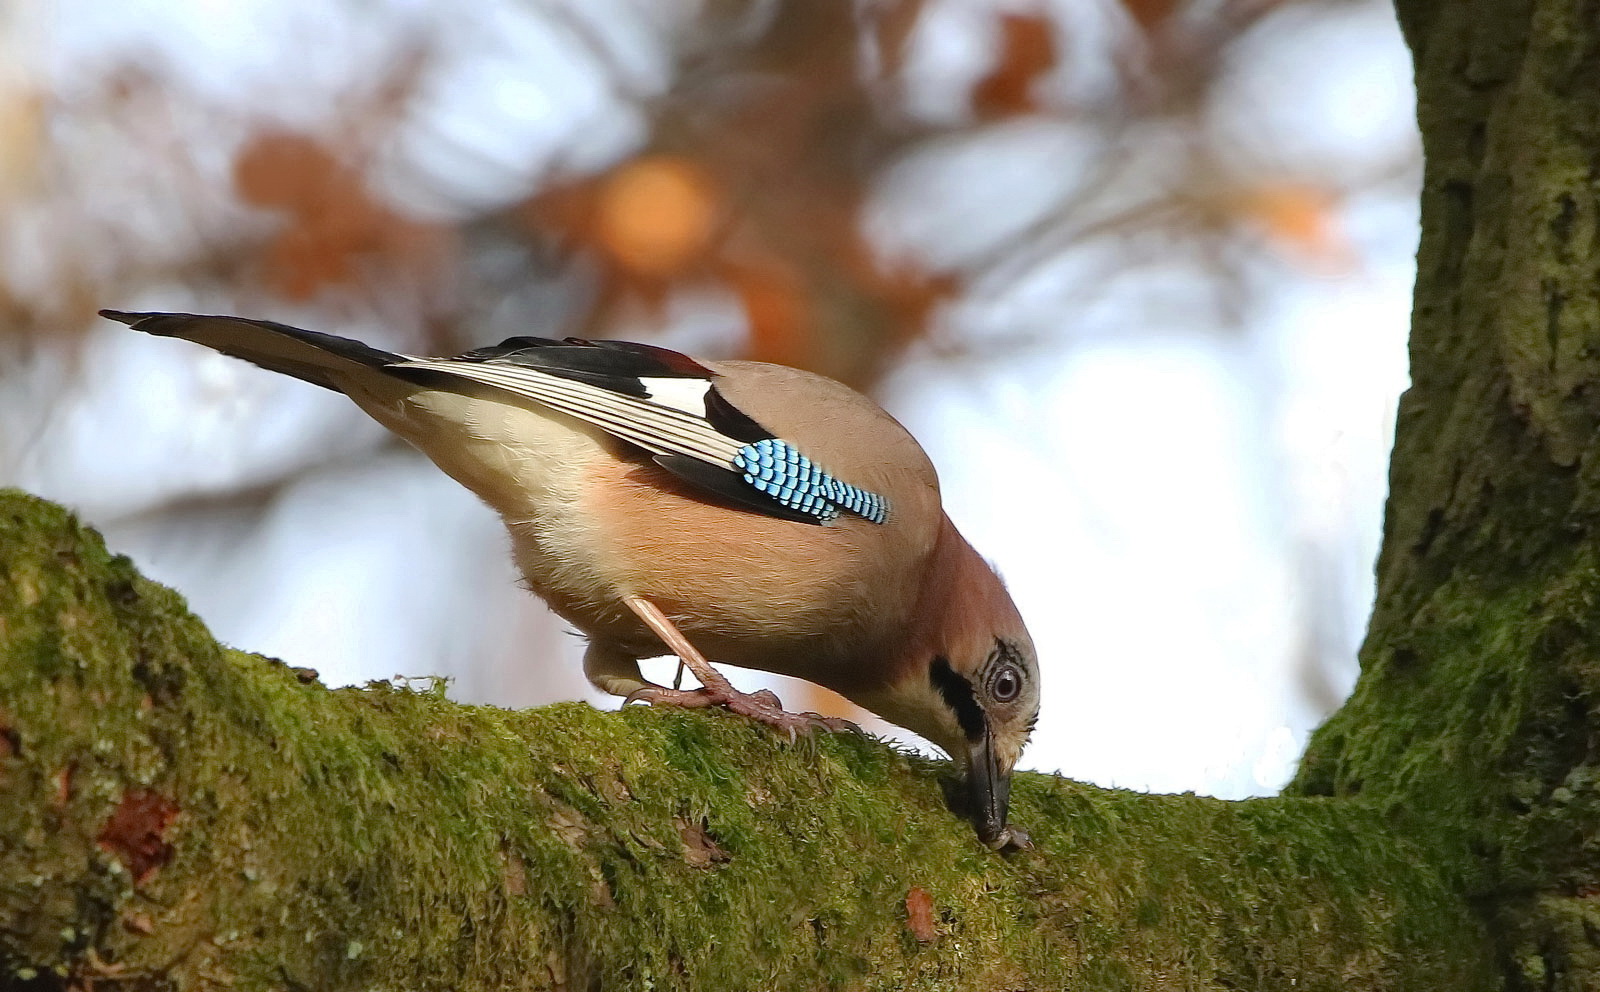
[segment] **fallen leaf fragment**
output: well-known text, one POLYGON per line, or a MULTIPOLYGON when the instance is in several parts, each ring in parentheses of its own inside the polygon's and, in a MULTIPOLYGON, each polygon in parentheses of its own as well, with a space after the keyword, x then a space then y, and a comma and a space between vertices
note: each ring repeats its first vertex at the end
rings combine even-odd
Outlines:
POLYGON ((933 901, 927 891, 918 886, 913 886, 907 894, 905 902, 907 914, 907 928, 916 940, 921 943, 933 942, 937 935, 933 914, 933 901))
POLYGON ((697 868, 705 868, 731 860, 729 854, 718 845, 703 822, 692 822, 682 818, 675 818, 684 846, 684 859, 690 865, 697 868))
POLYGON ((165 839, 165 834, 180 810, 175 802, 153 791, 140 789, 128 791, 100 831, 97 841, 100 847, 117 858, 130 872, 136 885, 143 885, 163 866, 171 860, 175 848, 165 839))

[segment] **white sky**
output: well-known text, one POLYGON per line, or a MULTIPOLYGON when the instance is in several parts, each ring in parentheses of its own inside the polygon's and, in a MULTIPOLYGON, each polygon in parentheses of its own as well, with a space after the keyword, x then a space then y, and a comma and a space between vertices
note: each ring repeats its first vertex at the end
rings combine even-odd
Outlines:
MULTIPOLYGON (((1345 639, 1356 644, 1369 603, 1394 405, 1403 384, 1415 208, 1385 196, 1350 201, 1339 221, 1357 256, 1349 274, 1320 280, 1286 263, 1247 334, 1195 334, 1175 316, 1153 324, 1137 284, 1097 305, 1091 337, 1067 334, 1084 316, 1063 309, 1048 268, 1017 293, 949 313, 950 333, 981 341, 1010 329, 1061 330, 1060 345, 967 368, 921 354, 889 382, 883 401, 921 438, 940 469, 952 518, 1006 576, 1038 643, 1047 686, 1042 721, 1025 764, 1106 785, 1239 796, 1277 790, 1322 713, 1309 711, 1291 670, 1306 617, 1301 549, 1316 545, 1333 561, 1345 639)), ((338 397, 177 342, 160 342, 110 326, 95 329, 75 366, 46 355, 0 379, 0 443, 0 479, 77 506, 95 523, 117 518, 174 491, 216 491, 309 461, 328 464, 268 508, 262 526, 239 538, 234 519, 136 520, 110 529, 112 544, 185 594, 222 640, 319 669, 331 683, 456 671, 458 697, 493 701, 594 696, 577 671, 581 645, 516 588, 497 521, 418 456, 363 458, 380 432, 338 397), (570 661, 559 673, 529 673, 516 660, 555 648, 570 661)), ((552 42, 537 69, 492 42, 530 29, 508 0, 487 4, 472 20, 439 17, 443 6, 393 1, 382 6, 457 37, 465 69, 429 91, 430 110, 384 166, 389 189, 421 211, 441 213, 518 194, 546 167, 582 170, 625 152, 641 130, 569 47, 552 42), (452 157, 441 133, 485 154, 452 157)), ((1295 15, 1254 38, 1211 125, 1237 135, 1239 155, 1336 175, 1411 144, 1409 65, 1386 9, 1371 4, 1295 15)), ((194 86, 225 101, 254 86, 281 89, 306 114, 306 94, 349 85, 384 47, 354 16, 308 18, 300 4, 141 1, 108 18, 98 3, 58 3, 49 73, 137 45, 166 54, 194 86), (305 48, 304 68, 287 79, 263 38, 302 35, 312 23, 334 41, 305 48)), ((970 149, 940 148, 907 164, 918 183, 884 186, 873 224, 888 252, 957 257, 1003 238, 1016 221, 1012 190, 1067 183, 1080 139, 1069 126, 1023 121, 982 148, 982 170, 963 163, 970 149), (1003 182, 992 167, 1002 147, 1018 148, 1003 182), (933 175, 943 212, 926 208, 933 175)), ((622 17, 592 13, 643 89, 665 84, 667 73, 622 17)), ((948 1, 926 44, 962 66, 967 3, 948 1)), ((716 342, 737 316, 715 299, 688 306, 682 339, 716 342)), ((155 286, 118 308, 187 308, 192 299, 155 286)), ((382 338, 381 327, 323 327, 327 331, 382 338)))

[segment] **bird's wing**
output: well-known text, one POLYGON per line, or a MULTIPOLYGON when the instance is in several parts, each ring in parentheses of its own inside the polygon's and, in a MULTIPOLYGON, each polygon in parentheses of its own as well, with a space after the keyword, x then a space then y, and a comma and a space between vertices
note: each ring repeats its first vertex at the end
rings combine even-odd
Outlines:
POLYGON ((463 379, 501 390, 588 423, 644 451, 665 468, 694 485, 747 508, 776 517, 812 523, 829 523, 846 511, 879 524, 887 518, 887 500, 834 477, 726 399, 716 386, 725 375, 674 351, 638 343, 518 337, 451 358, 414 358, 375 349, 357 341, 272 322, 227 316, 168 313, 128 313, 106 310, 101 314, 151 334, 188 339, 277 372, 342 392, 359 383, 365 390, 392 379, 429 388, 460 391, 463 379))
POLYGON ((449 359, 405 358, 387 366, 386 372, 421 381, 436 376, 469 380, 509 392, 590 424, 649 453, 659 465, 695 485, 760 513, 819 525, 833 521, 846 511, 875 523, 887 520, 887 500, 835 477, 733 405, 717 390, 718 373, 677 352, 642 344, 520 337, 449 359))

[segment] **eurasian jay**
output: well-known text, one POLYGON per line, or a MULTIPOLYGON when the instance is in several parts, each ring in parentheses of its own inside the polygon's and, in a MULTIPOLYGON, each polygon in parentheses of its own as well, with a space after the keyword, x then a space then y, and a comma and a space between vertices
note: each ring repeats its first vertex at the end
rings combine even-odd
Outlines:
POLYGON ((390 353, 341 337, 240 317, 106 311, 101 314, 151 334, 181 338, 344 394, 499 512, 510 533, 515 561, 531 589, 588 637, 584 673, 598 689, 626 698, 679 706, 717 705, 791 732, 814 724, 814 717, 783 712, 772 693, 739 693, 706 659, 796 677, 824 686, 943 748, 963 766, 969 812, 981 840, 997 848, 1026 841, 1007 824, 1010 775, 1038 717, 1039 679, 1034 645, 1003 583, 944 515, 935 468, 910 433, 871 400, 836 381, 785 366, 747 361, 701 361, 645 343, 518 337, 451 358, 420 358, 390 353), (646 681, 637 663, 666 649, 679 658, 703 684, 699 690, 675 690, 646 681))

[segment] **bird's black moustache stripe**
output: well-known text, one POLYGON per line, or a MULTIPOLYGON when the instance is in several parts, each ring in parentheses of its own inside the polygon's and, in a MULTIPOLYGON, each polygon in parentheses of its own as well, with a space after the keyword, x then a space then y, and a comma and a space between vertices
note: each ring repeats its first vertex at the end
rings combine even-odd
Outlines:
POLYGON ((986 731, 986 721, 982 710, 975 697, 972 684, 952 669, 947 659, 941 656, 935 658, 930 668, 930 682, 954 713, 965 736, 972 741, 978 741, 986 731))

